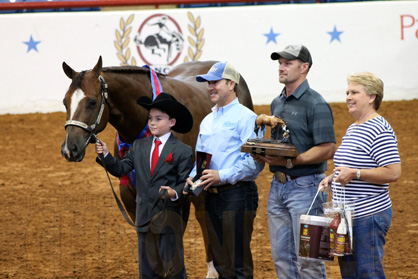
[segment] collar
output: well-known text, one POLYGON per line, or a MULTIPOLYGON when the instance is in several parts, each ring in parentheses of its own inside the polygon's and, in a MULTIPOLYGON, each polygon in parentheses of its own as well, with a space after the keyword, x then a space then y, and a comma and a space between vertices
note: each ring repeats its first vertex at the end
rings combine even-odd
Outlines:
MULTIPOLYGON (((171 132, 169 132, 167 133, 166 134, 159 137, 158 138, 162 143, 163 146, 168 140, 171 135, 171 132)), ((155 136, 153 136, 153 144, 154 142, 157 137, 155 136)))
MULTIPOLYGON (((307 78, 305 81, 300 84, 292 94, 291 96, 292 96, 297 99, 299 99, 309 88, 309 84, 307 78)), ((287 98, 286 92, 286 88, 283 88, 282 92, 281 93, 281 97, 287 98)))
POLYGON ((223 112, 229 109, 233 106, 237 104, 239 104, 238 97, 236 97, 232 102, 227 105, 220 108, 216 107, 218 106, 216 105, 211 109, 213 113, 214 112, 223 112))

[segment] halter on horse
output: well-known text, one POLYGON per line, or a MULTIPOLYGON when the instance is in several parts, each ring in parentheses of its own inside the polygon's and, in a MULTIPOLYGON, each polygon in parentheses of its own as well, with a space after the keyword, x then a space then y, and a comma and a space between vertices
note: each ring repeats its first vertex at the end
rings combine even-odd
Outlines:
POLYGON ((97 141, 96 128, 99 124, 101 120, 103 113, 105 105, 105 103, 107 103, 108 94, 107 93, 107 85, 103 77, 100 74, 99 79, 101 84, 102 94, 101 104, 97 118, 94 124, 90 126, 87 124, 83 122, 75 120, 67 120, 65 124, 65 129, 69 126, 75 126, 83 129, 90 133, 89 137, 86 141, 85 145, 85 149, 89 143, 94 143, 97 141))
MULTIPOLYGON (((66 74, 72 81, 63 101, 67 111, 66 136, 61 148, 62 155, 70 162, 79 162, 83 160, 88 143, 95 142, 97 138, 96 134, 100 133, 109 123, 116 128, 122 141, 128 143, 134 141, 147 123, 148 111, 136 104, 136 100, 143 95, 152 98, 152 89, 149 74, 149 69, 141 67, 127 66, 102 68, 102 61, 101 56, 92 70, 76 72, 64 62, 63 69, 66 74)), ((196 61, 182 64, 172 69, 168 75, 158 74, 163 90, 173 95, 176 99, 187 107, 193 116, 194 122, 192 130, 186 134, 174 134, 180 140, 194 148, 198 134, 200 122, 210 111, 212 104, 206 90, 206 84, 195 82, 195 76, 199 74, 206 74, 215 61, 200 62, 196 61)), ((196 218, 201 226, 205 244, 207 262, 211 261, 204 214, 204 203, 205 195, 203 194, 198 197, 187 196, 183 201, 183 219, 187 226, 191 201, 196 209, 196 218)), ((135 216, 135 190, 129 190, 124 186, 120 186, 120 194, 126 209, 130 214, 131 218, 135 216)), ((241 76, 237 91, 239 101, 251 109, 253 109, 250 93, 245 81, 241 76)), ((117 156, 117 146, 116 148, 114 155, 117 156)))

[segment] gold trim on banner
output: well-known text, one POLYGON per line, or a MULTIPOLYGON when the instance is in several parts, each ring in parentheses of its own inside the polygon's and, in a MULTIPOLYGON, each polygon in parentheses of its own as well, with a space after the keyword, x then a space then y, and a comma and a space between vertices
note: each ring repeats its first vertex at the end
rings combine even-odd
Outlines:
POLYGON ((131 58, 131 52, 130 48, 128 47, 130 42, 129 34, 131 33, 132 29, 133 28, 129 26, 132 22, 134 18, 134 13, 127 18, 126 23, 123 18, 120 19, 120 23, 119 24, 120 30, 116 29, 115 31, 116 39, 114 42, 115 47, 118 52, 117 51, 117 56, 121 62, 120 66, 124 66, 129 65, 129 61, 130 57, 131 59, 131 65, 132 65, 136 66, 137 64, 135 58, 133 57, 131 58))

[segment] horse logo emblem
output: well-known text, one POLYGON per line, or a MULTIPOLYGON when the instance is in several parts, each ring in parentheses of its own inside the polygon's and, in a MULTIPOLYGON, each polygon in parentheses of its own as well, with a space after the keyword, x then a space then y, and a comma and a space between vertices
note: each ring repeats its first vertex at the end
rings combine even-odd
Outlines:
POLYGON ((140 27, 134 39, 139 54, 143 61, 149 65, 173 65, 179 57, 183 49, 184 44, 184 40, 181 29, 175 20, 169 16, 164 14, 156 14, 147 18, 140 27))

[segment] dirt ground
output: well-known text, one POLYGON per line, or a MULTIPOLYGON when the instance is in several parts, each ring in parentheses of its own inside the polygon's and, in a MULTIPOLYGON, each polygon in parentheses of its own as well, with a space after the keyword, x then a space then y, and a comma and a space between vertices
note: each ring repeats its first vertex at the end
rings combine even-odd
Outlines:
MULTIPOLYGON (((104 170, 94 162, 94 149, 90 145, 83 163, 69 163, 60 155, 60 147, 65 135, 64 129, 65 113, 44 114, 0 115, 0 148, 3 162, 0 167, 0 278, 138 278, 138 268, 136 232, 124 220, 116 205, 104 170)), ((417 128, 418 100, 411 101, 383 102, 379 113, 387 119, 397 134, 402 164, 402 177, 398 182, 390 185, 390 195, 393 203, 394 215, 392 226, 387 237, 384 263, 387 277, 392 279, 407 278, 417 278, 418 268, 418 220, 417 207, 418 155, 417 128)), ((266 167, 257 180, 260 199, 252 242, 253 255, 255 264, 255 278, 276 278, 270 252, 266 208, 271 176, 266 167)), ((190 278, 205 278, 206 269, 202 237, 196 219, 191 217, 184 240, 187 272, 190 278)), ((345 104, 331 104, 334 113, 336 134, 338 146, 347 127, 353 120, 346 110, 345 104)), ((340 278, 337 260, 326 264, 329 278, 340 278)), ((113 142, 115 130, 110 126, 98 137, 108 143, 113 142)), ((269 106, 256 106, 256 113, 269 113, 269 106)), ((112 178, 114 185, 118 184, 117 178, 112 178)), ((329 169, 334 168, 331 160, 329 169)))

